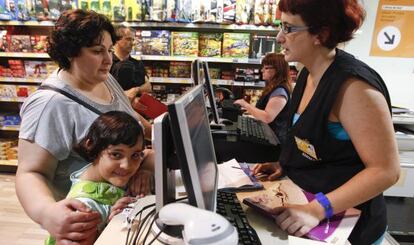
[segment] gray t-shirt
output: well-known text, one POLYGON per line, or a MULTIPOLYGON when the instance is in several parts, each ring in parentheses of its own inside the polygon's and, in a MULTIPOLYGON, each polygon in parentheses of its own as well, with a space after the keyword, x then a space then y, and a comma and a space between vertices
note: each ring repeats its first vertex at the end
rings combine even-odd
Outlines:
MULTIPOLYGON (((71 173, 80 169, 89 163, 72 150, 73 146, 79 142, 85 135, 91 124, 99 116, 95 113, 82 105, 57 92, 49 90, 38 90, 29 97, 24 103, 21 109, 20 113, 22 120, 20 128, 19 138, 24 139, 37 144, 46 150, 58 160, 58 164, 53 181, 56 193, 55 197, 59 200, 64 198, 68 192, 71 185, 69 177, 71 173)), ((122 89, 116 81, 111 75, 105 83, 111 92, 112 96, 112 100, 110 104, 101 104, 94 102, 75 90, 58 78, 56 71, 47 78, 42 84, 54 86, 64 90, 74 95, 102 112, 113 111, 113 110, 124 111, 134 116, 136 115, 122 89)))

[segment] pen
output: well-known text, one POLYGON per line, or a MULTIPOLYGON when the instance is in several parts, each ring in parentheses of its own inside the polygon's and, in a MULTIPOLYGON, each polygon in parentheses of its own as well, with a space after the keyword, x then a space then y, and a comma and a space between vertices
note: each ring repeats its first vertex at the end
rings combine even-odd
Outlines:
POLYGON ((233 168, 238 169, 242 169, 240 167, 234 166, 230 166, 233 168))

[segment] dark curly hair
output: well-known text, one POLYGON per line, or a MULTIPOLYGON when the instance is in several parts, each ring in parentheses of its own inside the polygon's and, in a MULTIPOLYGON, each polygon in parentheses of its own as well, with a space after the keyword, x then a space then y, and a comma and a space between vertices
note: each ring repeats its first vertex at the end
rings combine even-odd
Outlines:
POLYGON ((119 111, 109 111, 99 116, 92 124, 89 129, 87 134, 78 144, 74 146, 74 151, 88 161, 93 161, 98 157, 101 152, 111 145, 125 144, 131 147, 135 145, 138 141, 140 139, 142 143, 142 149, 144 149, 144 135, 142 127, 134 117, 125 112, 119 111))
POLYGON ((365 17, 365 11, 362 6, 358 3, 358 0, 280 0, 278 7, 282 12, 286 12, 295 15, 300 15, 303 20, 310 28, 309 33, 316 35, 321 34, 325 29, 328 36, 321 38, 321 44, 328 48, 335 48, 339 43, 351 40, 355 31, 361 26, 365 17))
POLYGON ((103 30, 109 32, 113 43, 115 44, 118 39, 115 33, 114 28, 109 19, 105 16, 92 11, 86 11, 79 9, 74 10, 70 10, 63 12, 56 22, 49 39, 48 53, 52 60, 58 63, 59 67, 62 69, 69 69, 71 65, 69 58, 76 57, 79 55, 81 48, 86 47, 90 47, 101 43, 103 30))

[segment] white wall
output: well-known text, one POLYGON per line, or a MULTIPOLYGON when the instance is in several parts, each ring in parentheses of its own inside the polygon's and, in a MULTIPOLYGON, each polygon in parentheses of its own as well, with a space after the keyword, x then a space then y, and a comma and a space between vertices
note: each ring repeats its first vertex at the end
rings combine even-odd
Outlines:
POLYGON ((378 72, 384 80, 388 88, 391 97, 392 105, 406 107, 414 110, 414 57, 410 58, 378 57, 369 55, 371 47, 372 37, 376 18, 376 14, 379 0, 369 0, 364 2, 363 0, 365 9, 367 13, 365 21, 363 25, 355 36, 355 38, 346 44, 344 49, 366 63, 378 72))

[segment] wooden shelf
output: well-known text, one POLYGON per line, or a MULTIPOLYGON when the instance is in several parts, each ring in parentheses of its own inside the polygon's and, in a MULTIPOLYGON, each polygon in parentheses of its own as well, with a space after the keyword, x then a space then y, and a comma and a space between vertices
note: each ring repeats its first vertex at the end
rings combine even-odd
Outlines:
POLYGON ((4 82, 21 83, 34 83, 38 84, 42 82, 45 78, 24 78, 6 77, 0 77, 0 82, 4 82))

